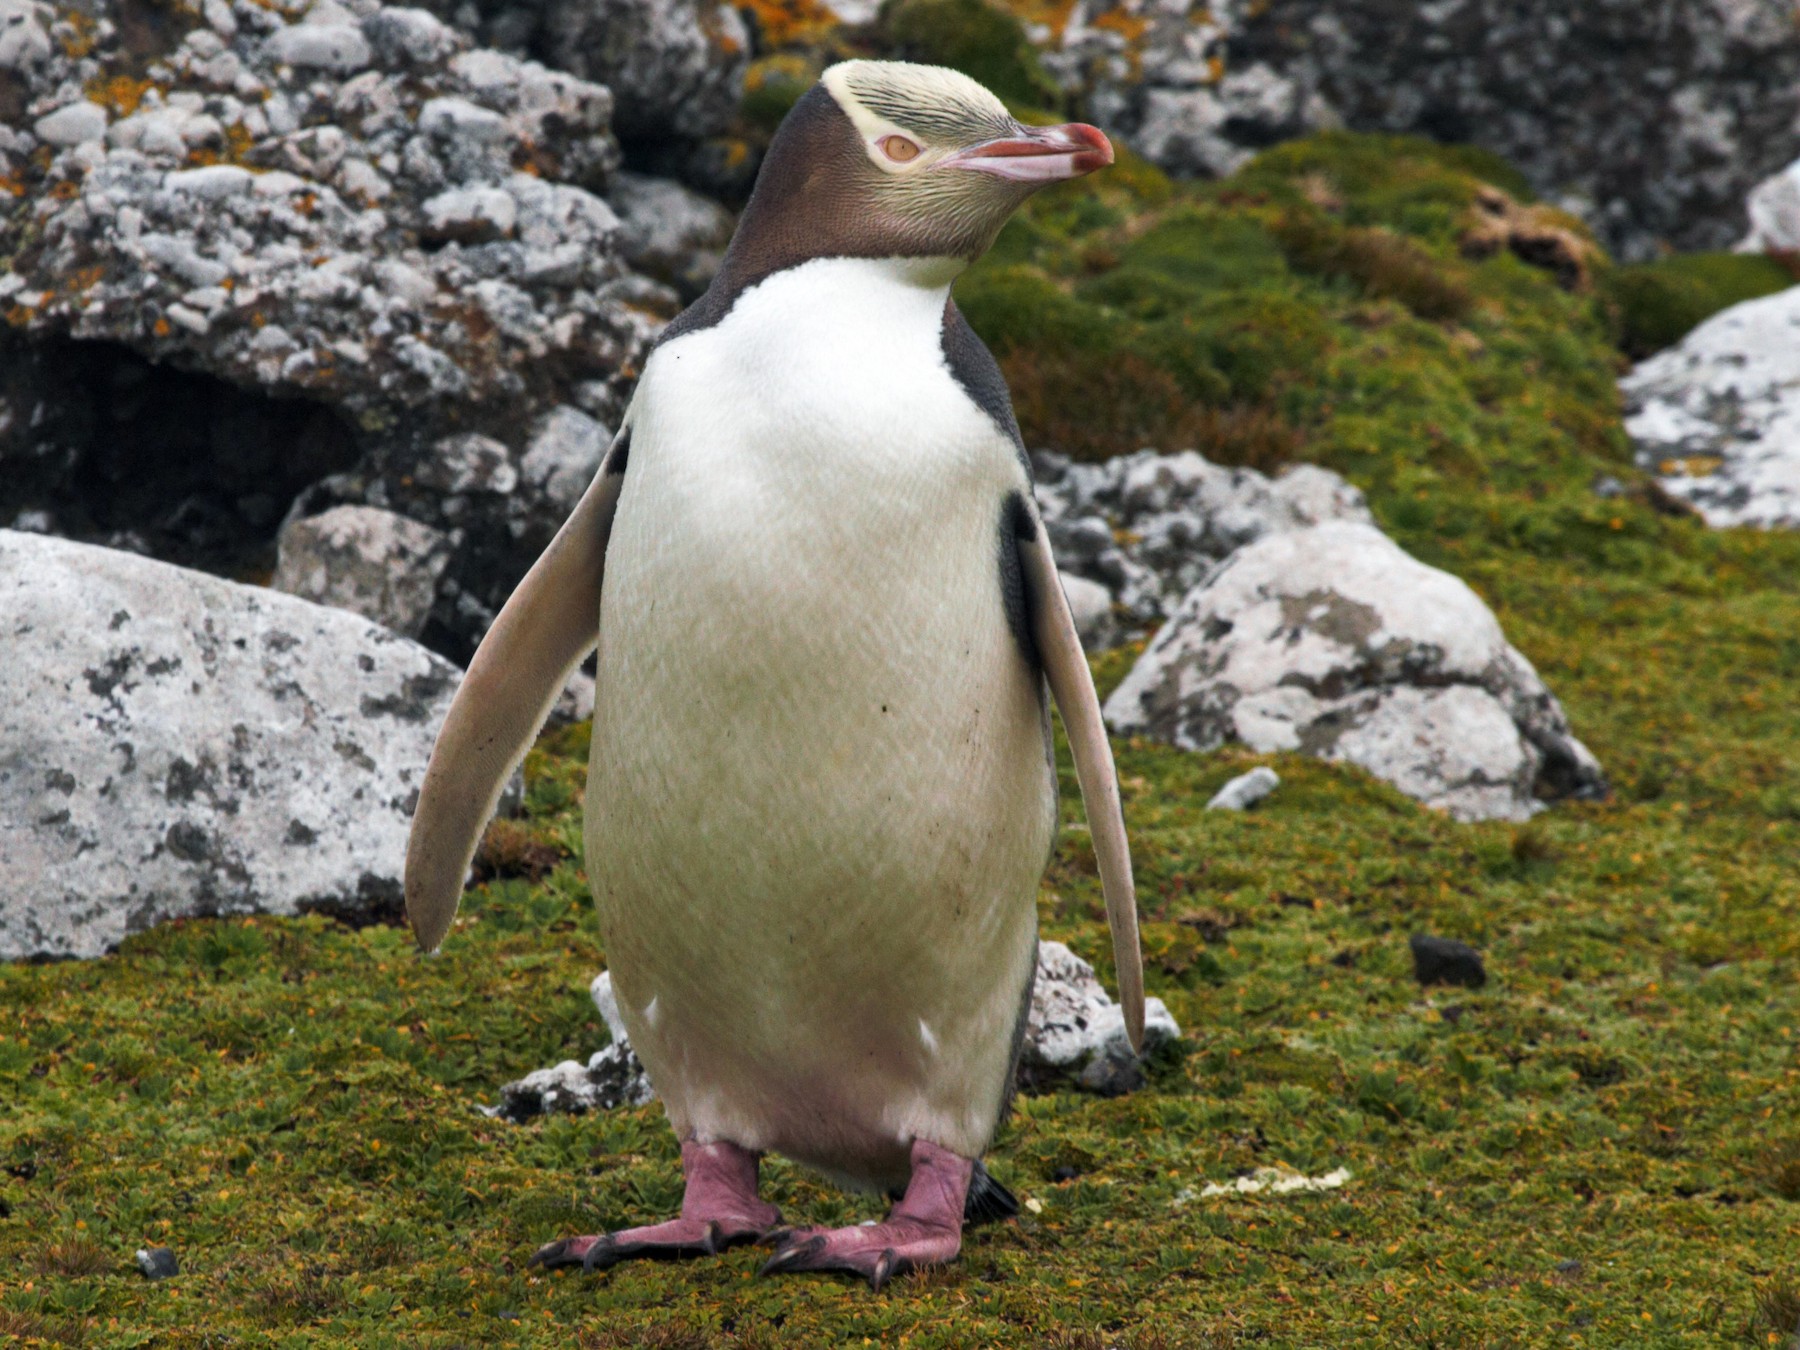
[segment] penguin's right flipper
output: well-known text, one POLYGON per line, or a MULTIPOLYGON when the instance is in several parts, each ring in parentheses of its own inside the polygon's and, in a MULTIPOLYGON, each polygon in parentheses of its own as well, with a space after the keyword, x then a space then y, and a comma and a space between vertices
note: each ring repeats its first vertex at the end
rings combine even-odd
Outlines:
POLYGON ((1145 997, 1134 882, 1115 766, 1085 652, 1081 646, 1041 517, 1028 495, 1022 491, 1009 498, 1010 533, 1016 545, 1028 619, 1035 648, 1067 732, 1100 875, 1113 946, 1121 1007, 1131 1048, 1141 1052, 1145 1018, 1145 997))
POLYGON ((573 669, 597 643, 603 563, 626 469, 629 429, 617 436, 594 480, 567 521, 504 606, 478 648, 441 728, 420 792, 409 839, 404 888, 407 915, 421 950, 436 950, 452 922, 477 844, 505 782, 534 740, 573 669))

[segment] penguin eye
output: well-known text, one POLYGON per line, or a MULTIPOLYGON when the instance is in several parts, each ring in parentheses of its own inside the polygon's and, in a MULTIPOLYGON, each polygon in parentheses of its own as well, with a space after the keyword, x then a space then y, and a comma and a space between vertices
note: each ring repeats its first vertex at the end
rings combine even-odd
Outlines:
POLYGON ((920 147, 906 137, 898 135, 891 135, 884 138, 879 144, 889 159, 899 163, 906 163, 916 158, 920 152, 920 147))

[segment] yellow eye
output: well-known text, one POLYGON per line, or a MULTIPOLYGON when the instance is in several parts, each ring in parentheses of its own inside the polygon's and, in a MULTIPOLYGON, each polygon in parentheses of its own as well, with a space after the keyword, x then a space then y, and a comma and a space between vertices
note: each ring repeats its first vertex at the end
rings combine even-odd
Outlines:
POLYGON ((908 138, 898 135, 890 135, 879 142, 883 151, 892 161, 903 163, 913 160, 920 154, 920 147, 908 138))

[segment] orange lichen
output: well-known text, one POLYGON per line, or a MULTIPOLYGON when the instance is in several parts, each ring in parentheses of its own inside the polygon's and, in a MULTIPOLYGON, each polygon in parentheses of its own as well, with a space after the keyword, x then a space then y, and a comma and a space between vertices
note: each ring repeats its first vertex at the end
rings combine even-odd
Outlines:
POLYGON ((1118 33, 1130 44, 1135 44, 1149 28, 1149 21, 1138 15, 1114 9, 1093 17, 1092 23, 1094 27, 1118 33))
POLYGON ((93 17, 77 10, 65 10, 59 17, 69 30, 61 40, 63 51, 69 58, 78 60, 87 56, 95 49, 97 24, 93 17))
POLYGON ((1074 0, 1002 0, 999 7, 1011 13, 1023 23, 1030 25, 1040 25, 1048 29, 1056 40, 1060 41, 1074 8, 1074 0))
POLYGON ((105 79, 93 81, 85 87, 84 92, 88 100, 108 109, 116 117, 128 117, 137 110, 147 92, 156 87, 151 81, 126 75, 117 75, 105 79))
POLYGON ((765 44, 771 48, 814 43, 840 25, 840 19, 820 0, 748 0, 739 7, 756 26, 765 44))

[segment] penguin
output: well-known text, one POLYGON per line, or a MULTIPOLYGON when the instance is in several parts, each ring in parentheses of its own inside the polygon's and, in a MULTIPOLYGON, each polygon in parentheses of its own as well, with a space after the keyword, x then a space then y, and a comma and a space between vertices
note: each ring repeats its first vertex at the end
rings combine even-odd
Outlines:
POLYGON ((548 1243, 532 1262, 597 1270, 629 1258, 693 1257, 751 1241, 775 1245, 763 1272, 850 1271, 878 1290, 894 1274, 954 1260, 966 1218, 1007 1212, 1012 1200, 979 1163, 1009 1103, 1035 971, 1037 889, 1058 828, 1049 700, 1065 720, 1103 887, 1128 1037, 1139 1048, 1145 1012, 1133 882, 1117 781, 1098 702, 1032 492, 1029 462, 1000 369, 951 300, 951 286, 1033 191, 1110 165, 1113 147, 1096 127, 1022 125, 978 82, 943 67, 861 60, 831 66, 779 126, 716 280, 658 339, 595 481, 489 629, 448 712, 422 785, 409 843, 404 900, 419 946, 434 951, 449 929, 481 829, 573 667, 596 652, 596 697, 584 825, 586 861, 621 1016, 679 1138, 686 1191, 676 1219, 548 1243), (837 1229, 788 1229, 758 1191, 758 1159, 770 1151, 896 1200, 882 1223, 837 1229))

